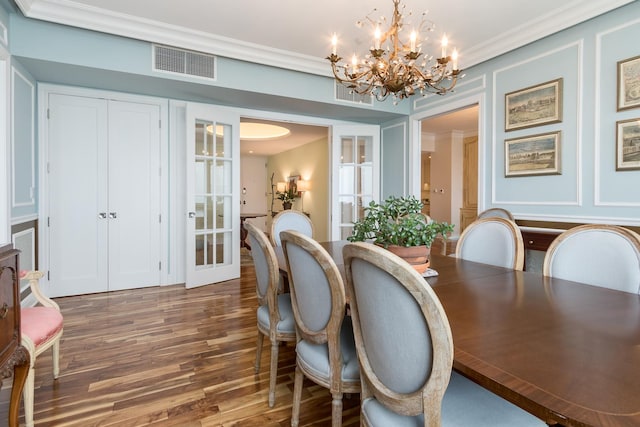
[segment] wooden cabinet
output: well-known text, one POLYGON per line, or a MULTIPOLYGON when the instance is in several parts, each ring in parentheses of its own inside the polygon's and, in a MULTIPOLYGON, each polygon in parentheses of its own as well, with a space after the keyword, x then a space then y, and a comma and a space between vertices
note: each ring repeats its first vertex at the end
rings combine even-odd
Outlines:
POLYGON ((19 274, 19 263, 18 256, 19 252, 10 245, 2 245, 0 249, 0 374, 0 385, 2 380, 9 377, 13 374, 13 386, 11 395, 8 426, 18 426, 18 417, 19 401, 29 368, 29 355, 25 348, 21 346, 20 325, 19 274))

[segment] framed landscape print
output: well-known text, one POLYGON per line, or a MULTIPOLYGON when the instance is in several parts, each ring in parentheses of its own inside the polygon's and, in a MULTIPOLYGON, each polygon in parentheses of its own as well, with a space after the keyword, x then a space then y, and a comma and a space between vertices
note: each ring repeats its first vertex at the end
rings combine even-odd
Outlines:
POLYGON ((505 94, 505 131, 508 131, 553 123, 562 122, 562 85, 563 79, 561 78, 534 86, 505 94))
POLYGON ((505 140, 505 177, 561 174, 560 155, 560 131, 555 132, 505 140))
POLYGON ((640 107, 640 56, 635 57, 620 61, 617 64, 618 71, 617 76, 617 84, 618 88, 617 95, 617 111, 640 107))
POLYGON ((627 170, 640 170, 640 118, 621 121, 617 121, 616 142, 616 170, 620 171, 627 170))

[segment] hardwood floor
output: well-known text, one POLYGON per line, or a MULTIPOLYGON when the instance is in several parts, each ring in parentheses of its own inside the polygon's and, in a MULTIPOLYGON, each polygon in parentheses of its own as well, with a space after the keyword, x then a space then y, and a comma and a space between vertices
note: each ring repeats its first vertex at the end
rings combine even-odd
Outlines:
MULTIPOLYGON (((252 267, 243 266, 240 279, 189 290, 181 286, 158 287, 55 299, 60 304, 65 320, 65 329, 60 348, 60 379, 52 379, 51 356, 49 351, 37 358, 35 385, 35 426, 259 426, 290 426, 295 356, 294 346, 283 346, 280 351, 276 404, 273 409, 268 407, 269 346, 267 338, 262 354, 260 374, 254 375, 254 366, 257 334, 256 321, 255 273, 252 267)), ((330 426, 331 400, 329 391, 305 380, 300 422, 304 426, 330 426)), ((343 426, 359 426, 359 395, 344 399, 343 426)), ((5 388, 0 395, 0 415, 5 416, 9 392, 5 388)))

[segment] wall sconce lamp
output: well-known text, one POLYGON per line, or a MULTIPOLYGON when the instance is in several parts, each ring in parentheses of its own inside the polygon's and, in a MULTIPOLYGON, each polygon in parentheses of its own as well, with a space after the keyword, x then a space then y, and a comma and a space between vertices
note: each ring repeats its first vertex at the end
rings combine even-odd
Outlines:
POLYGON ((301 195, 301 209, 304 213, 304 193, 310 190, 311 186, 310 181, 306 180, 298 180, 297 183, 297 191, 302 194, 301 195))

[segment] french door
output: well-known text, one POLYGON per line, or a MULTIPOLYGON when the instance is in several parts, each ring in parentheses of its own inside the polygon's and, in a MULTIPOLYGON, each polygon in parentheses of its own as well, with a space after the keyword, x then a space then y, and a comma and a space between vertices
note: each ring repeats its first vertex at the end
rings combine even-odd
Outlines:
POLYGON ((352 234, 353 222, 363 217, 363 208, 373 200, 378 201, 380 190, 380 130, 378 125, 359 125, 347 126, 340 125, 332 127, 332 166, 334 170, 332 174, 332 192, 335 196, 332 211, 331 240, 343 240, 352 234))
POLYGON ((186 263, 186 288, 229 280, 240 276, 240 201, 239 194, 240 166, 239 115, 221 107, 201 104, 189 104, 187 108, 186 133, 186 182, 187 186, 186 263))

